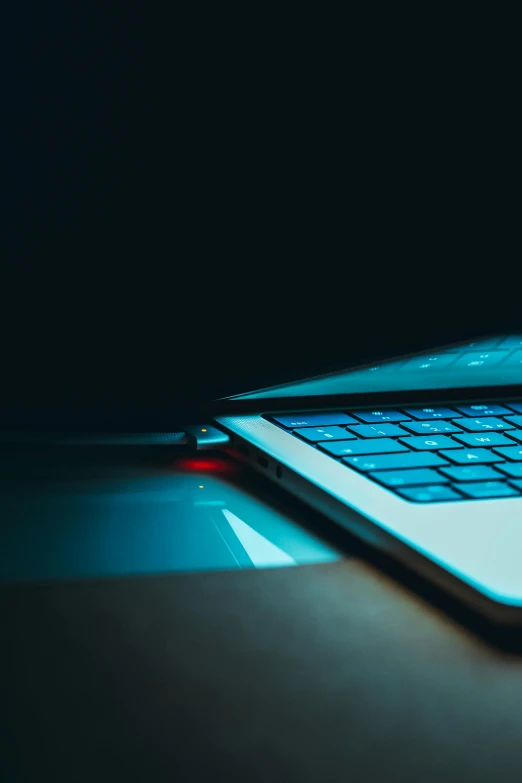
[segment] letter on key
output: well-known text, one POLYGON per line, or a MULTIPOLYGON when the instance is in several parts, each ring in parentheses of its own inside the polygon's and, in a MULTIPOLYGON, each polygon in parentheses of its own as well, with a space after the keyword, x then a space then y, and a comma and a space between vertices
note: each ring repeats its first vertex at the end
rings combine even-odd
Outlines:
POLYGON ((455 443, 450 437, 442 435, 434 435, 427 437, 421 437, 413 436, 403 440, 409 447, 415 450, 422 450, 435 451, 441 449, 459 448, 459 444, 455 443))

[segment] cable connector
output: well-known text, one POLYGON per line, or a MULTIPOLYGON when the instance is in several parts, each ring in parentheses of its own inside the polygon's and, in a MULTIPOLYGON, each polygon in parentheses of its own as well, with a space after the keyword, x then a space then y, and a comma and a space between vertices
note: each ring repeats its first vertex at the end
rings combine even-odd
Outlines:
POLYGON ((206 424, 200 425, 188 425, 184 428, 186 435, 188 447, 194 450, 206 450, 222 448, 230 442, 230 437, 226 434, 212 425, 206 424))

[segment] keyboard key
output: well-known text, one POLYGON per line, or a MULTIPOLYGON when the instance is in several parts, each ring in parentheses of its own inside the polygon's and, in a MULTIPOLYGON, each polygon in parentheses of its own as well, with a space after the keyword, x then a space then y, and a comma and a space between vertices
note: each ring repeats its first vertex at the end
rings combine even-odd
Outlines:
MULTIPOLYGON (((392 422, 407 421, 409 420, 409 416, 398 411, 391 411, 380 411, 368 412, 364 411, 360 412, 353 412, 353 416, 363 422, 369 423, 384 422, 392 422)), ((354 424, 359 422, 350 422, 354 424)))
POLYGON ((522 415, 513 415, 509 417, 509 421, 516 427, 518 428, 522 428, 522 415))
POLYGON ((460 415, 455 411, 447 408, 439 407, 437 408, 407 409, 404 412, 416 420, 432 420, 440 418, 445 419, 457 418, 460 415))
POLYGON ((508 420, 507 421, 503 421, 495 417, 489 417, 487 418, 474 419, 468 418, 456 419, 455 422, 457 424, 463 429, 469 432, 478 432, 486 430, 504 430, 515 429, 515 425, 508 420))
POLYGON ((510 438, 511 438, 519 443, 522 443, 522 430, 513 430, 506 433, 510 438))
POLYGON ((335 426, 330 427, 317 428, 309 427, 296 429, 292 432, 310 443, 315 443, 323 441, 336 440, 345 440, 356 439, 356 437, 341 427, 335 426))
POLYGON ((406 430, 402 427, 394 424, 386 423, 381 423, 383 424, 370 425, 349 426, 349 431, 360 438, 395 437, 406 436, 407 434, 406 430))
POLYGON ((522 335, 514 335, 503 339, 498 347, 505 349, 522 348, 522 335))
POLYGON ((503 366, 517 366, 522 364, 522 350, 518 350, 508 356, 508 357, 505 361, 503 366))
POLYGON ((434 486, 412 487, 397 490, 398 494, 412 501, 421 502, 431 502, 442 501, 461 500, 462 496, 447 486, 441 485, 434 486))
POLYGON ((305 427, 319 427, 336 425, 345 426, 358 423, 356 420, 344 413, 332 412, 313 412, 311 413, 297 413, 282 415, 272 416, 271 419, 286 428, 291 429, 305 427))
POLYGON ((498 481, 486 481, 486 482, 463 484, 457 484, 455 487, 467 497, 472 498, 489 498, 500 497, 519 496, 519 492, 515 488, 504 482, 498 481))
MULTIPOLYGON (((520 427, 517 429, 513 428, 513 429, 506 432, 506 435, 510 437, 518 442, 522 442, 522 429, 520 429, 522 422, 516 426, 520 427)), ((512 419, 522 419, 522 416, 513 416, 512 419)))
POLYGON ((504 463, 498 466, 498 469, 507 475, 514 478, 522 478, 522 462, 515 462, 511 463, 504 463))
POLYGON ((511 403, 506 403, 506 407, 508 407, 512 410, 518 413, 522 414, 522 403, 513 403, 509 402, 511 403))
POLYGON ((469 481, 495 480, 500 478, 499 474, 495 469, 485 465, 478 464, 476 465, 466 465, 443 468, 440 469, 440 472, 452 480, 462 482, 469 481))
POLYGON ((500 350, 496 351, 476 352, 466 353, 455 361, 455 367, 468 367, 472 369, 479 369, 482 367, 489 367, 497 364, 507 356, 509 352, 500 350))
POLYGON ((431 435, 433 436, 423 437, 410 436, 407 440, 408 446, 416 450, 428 450, 435 451, 441 449, 459 448, 459 444, 455 443, 451 438, 443 435, 431 435))
POLYGON ((446 460, 431 452, 408 452, 403 454, 386 454, 369 457, 364 457, 356 456, 342 458, 345 464, 362 472, 401 469, 444 466, 448 464, 446 460))
POLYGON ((443 354, 423 356, 414 358, 406 362, 401 369, 401 373, 408 372, 433 372, 454 362, 456 358, 456 355, 447 353, 449 354, 443 354))
POLYGON ((424 422, 418 421, 406 423, 402 426, 410 432, 415 434, 448 433, 459 433, 463 431, 454 424, 456 423, 434 420, 436 421, 426 421, 424 422))
POLYGON ((522 479, 509 479, 509 484, 522 491, 522 479))
POLYGON ((503 458, 508 460, 515 461, 522 461, 522 449, 518 446, 510 446, 508 447, 494 448, 493 451, 503 458))
POLYGON ((447 483, 449 479, 430 468, 422 468, 416 469, 393 471, 370 472, 369 477, 388 487, 395 487, 400 486, 447 483))
POLYGON ((318 447, 329 454, 334 456, 376 454, 380 454, 394 452, 408 451, 407 447, 396 441, 391 439, 379 438, 381 439, 360 440, 356 440, 345 442, 335 441, 337 442, 320 443, 318 447))
POLYGON ((467 446, 476 447, 508 446, 513 444, 503 433, 492 432, 484 433, 455 435, 453 436, 455 440, 467 446))
POLYGON ((478 449, 458 449, 439 452, 441 457, 457 464, 476 464, 497 463, 503 461, 503 458, 491 451, 484 449, 476 448, 478 449))
POLYGON ((481 417, 511 415, 512 411, 501 405, 495 404, 488 405, 484 404, 475 404, 477 405, 461 406, 456 406, 456 408, 464 417, 481 417))

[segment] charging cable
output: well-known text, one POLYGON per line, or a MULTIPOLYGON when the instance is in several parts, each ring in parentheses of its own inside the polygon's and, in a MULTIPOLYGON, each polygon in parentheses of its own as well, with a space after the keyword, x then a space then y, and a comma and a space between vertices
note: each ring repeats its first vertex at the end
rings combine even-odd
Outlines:
POLYGON ((73 445, 102 446, 186 446, 191 450, 204 450, 221 448, 229 443, 230 439, 228 435, 209 423, 200 425, 187 425, 183 431, 171 433, 121 433, 113 434, 101 433, 97 434, 83 433, 57 433, 6 431, 0 432, 0 443, 13 444, 42 445, 58 445, 69 446, 73 445))

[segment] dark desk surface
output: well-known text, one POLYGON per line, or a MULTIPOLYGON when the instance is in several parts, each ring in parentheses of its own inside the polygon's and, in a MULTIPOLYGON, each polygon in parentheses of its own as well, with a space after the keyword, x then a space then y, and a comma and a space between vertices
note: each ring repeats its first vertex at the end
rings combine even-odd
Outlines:
POLYGON ((378 559, 379 569, 368 550, 342 535, 334 544, 345 548, 345 559, 297 567, 151 575, 4 586, 0 592, 2 624, 1 666, 5 748, 1 760, 4 781, 198 781, 416 781, 519 781, 522 762, 522 660, 517 639, 501 640, 399 570, 378 559))

